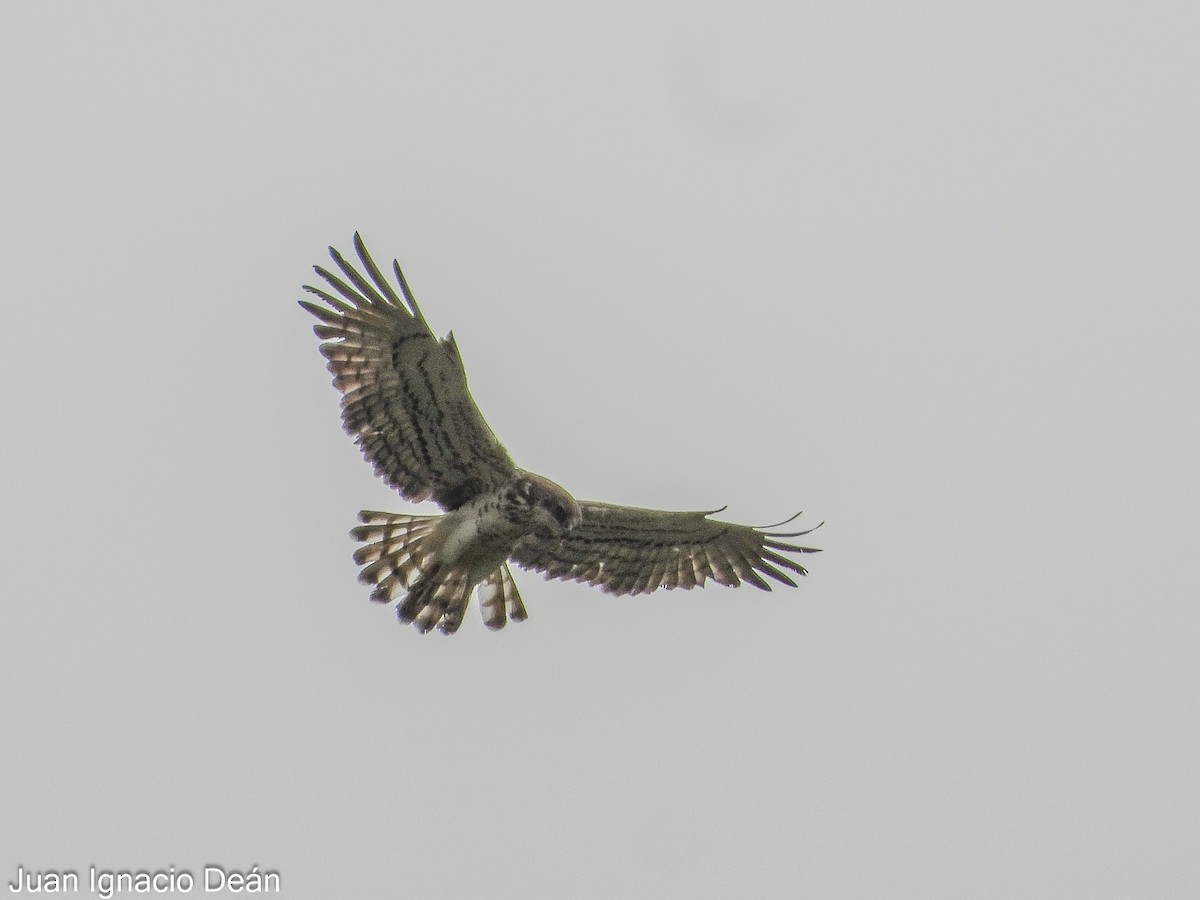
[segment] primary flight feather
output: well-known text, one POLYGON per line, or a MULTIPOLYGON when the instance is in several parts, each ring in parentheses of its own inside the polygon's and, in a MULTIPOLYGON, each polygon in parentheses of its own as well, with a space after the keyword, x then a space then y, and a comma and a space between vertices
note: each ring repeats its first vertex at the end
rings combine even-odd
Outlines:
POLYGON ((768 578, 795 587, 791 574, 807 574, 792 555, 818 551, 783 541, 813 530, 784 533, 717 521, 704 512, 670 512, 575 500, 565 489, 543 477, 517 467, 485 421, 471 396, 453 332, 439 340, 428 326, 396 261, 392 286, 355 233, 354 244, 362 272, 330 247, 337 272, 314 266, 326 287, 303 286, 324 303, 299 302, 320 321, 314 328, 341 398, 343 424, 381 478, 409 501, 434 500, 445 514, 428 516, 363 511, 351 536, 364 543, 355 553, 363 583, 374 586, 370 599, 386 603, 400 597, 398 617, 425 633, 435 627, 448 635, 458 630, 476 588, 485 624, 493 630, 528 616, 507 564, 511 561, 550 577, 589 582, 613 594, 639 594, 662 588, 702 586, 708 578, 732 587, 745 582, 770 591, 768 578))

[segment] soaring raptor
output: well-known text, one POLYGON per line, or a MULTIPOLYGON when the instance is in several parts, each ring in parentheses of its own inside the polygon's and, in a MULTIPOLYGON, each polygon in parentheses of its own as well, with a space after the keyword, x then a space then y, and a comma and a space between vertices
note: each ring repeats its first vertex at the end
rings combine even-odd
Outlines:
POLYGON ((332 247, 329 252, 341 276, 318 266, 313 268, 329 287, 303 287, 325 303, 299 302, 321 322, 314 329, 341 399, 343 425, 385 482, 410 501, 434 500, 445 512, 441 516, 362 511, 351 536, 365 544, 354 553, 362 583, 375 586, 370 599, 386 604, 400 595, 398 618, 425 633, 435 627, 450 635, 460 627, 473 591, 478 588, 484 623, 493 630, 528 616, 508 566, 509 561, 552 577, 592 583, 613 594, 638 594, 664 588, 702 586, 708 577, 728 587, 746 582, 770 591, 766 577, 796 587, 786 570, 803 576, 807 570, 789 555, 818 551, 782 541, 813 530, 785 533, 712 520, 707 512, 669 512, 576 500, 565 489, 541 476, 518 468, 484 420, 471 395, 453 332, 440 340, 431 332, 396 261, 393 265, 399 296, 355 233, 354 245, 365 276, 332 247))

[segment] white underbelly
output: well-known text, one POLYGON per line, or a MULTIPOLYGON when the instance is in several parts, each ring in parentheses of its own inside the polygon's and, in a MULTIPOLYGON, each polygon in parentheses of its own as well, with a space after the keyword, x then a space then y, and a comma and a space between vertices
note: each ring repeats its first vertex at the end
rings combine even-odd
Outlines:
POLYGON ((483 529, 479 518, 472 514, 449 513, 445 517, 445 523, 442 527, 447 529, 438 555, 441 560, 459 569, 466 569, 470 583, 476 584, 485 579, 508 559, 519 534, 498 534, 492 522, 493 529, 483 529))

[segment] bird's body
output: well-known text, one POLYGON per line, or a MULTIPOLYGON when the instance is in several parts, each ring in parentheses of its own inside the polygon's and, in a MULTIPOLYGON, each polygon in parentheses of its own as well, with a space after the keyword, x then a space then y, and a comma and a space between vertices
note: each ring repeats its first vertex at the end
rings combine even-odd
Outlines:
POLYGON ((502 627, 507 617, 522 621, 527 616, 506 564, 522 540, 530 535, 544 534, 552 538, 578 523, 581 515, 578 505, 565 490, 542 477, 518 470, 513 480, 497 490, 477 495, 458 508, 439 516, 418 516, 365 511, 359 515, 365 524, 354 529, 352 536, 367 543, 355 553, 355 560, 365 566, 359 579, 376 587, 371 599, 388 602, 397 583, 409 591, 398 611, 402 621, 414 622, 424 631, 436 623, 445 631, 456 631, 473 589, 492 578, 497 592, 509 585, 506 602, 490 604, 483 597, 485 622, 492 628, 502 627))
POLYGON ((528 616, 507 565, 510 560, 553 577, 592 582, 616 594, 638 594, 664 587, 696 587, 709 578, 730 586, 746 581, 769 591, 764 575, 794 587, 784 569, 803 575, 807 570, 785 554, 816 552, 778 540, 808 532, 784 534, 710 520, 704 512, 666 512, 575 500, 564 488, 541 476, 519 469, 484 421, 467 388, 465 370, 452 334, 438 341, 426 323, 396 263, 393 268, 403 299, 382 275, 356 233, 354 243, 367 278, 331 249, 331 255, 348 282, 319 266, 315 270, 336 292, 305 286, 327 304, 300 303, 323 323, 314 326, 342 399, 342 421, 381 477, 409 500, 434 499, 445 511, 443 515, 423 516, 364 511, 352 535, 365 544, 355 553, 362 581, 375 586, 371 598, 384 603, 402 595, 397 615, 422 631, 455 632, 461 624, 472 593, 478 590, 485 623, 493 629, 528 616))
POLYGON ((439 551, 442 560, 448 564, 466 571, 468 582, 473 586, 481 582, 507 560, 523 532, 522 528, 512 522, 500 511, 500 495, 488 494, 474 499, 465 506, 440 517, 437 533, 442 539, 439 551))

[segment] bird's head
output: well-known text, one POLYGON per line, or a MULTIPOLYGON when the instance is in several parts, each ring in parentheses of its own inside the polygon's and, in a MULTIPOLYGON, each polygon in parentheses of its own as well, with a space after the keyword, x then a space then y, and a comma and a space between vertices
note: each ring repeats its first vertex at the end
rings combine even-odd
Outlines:
POLYGON ((581 522, 582 514, 579 504, 565 489, 544 477, 530 473, 522 473, 516 480, 510 493, 513 519, 529 526, 543 538, 562 538, 581 522))

